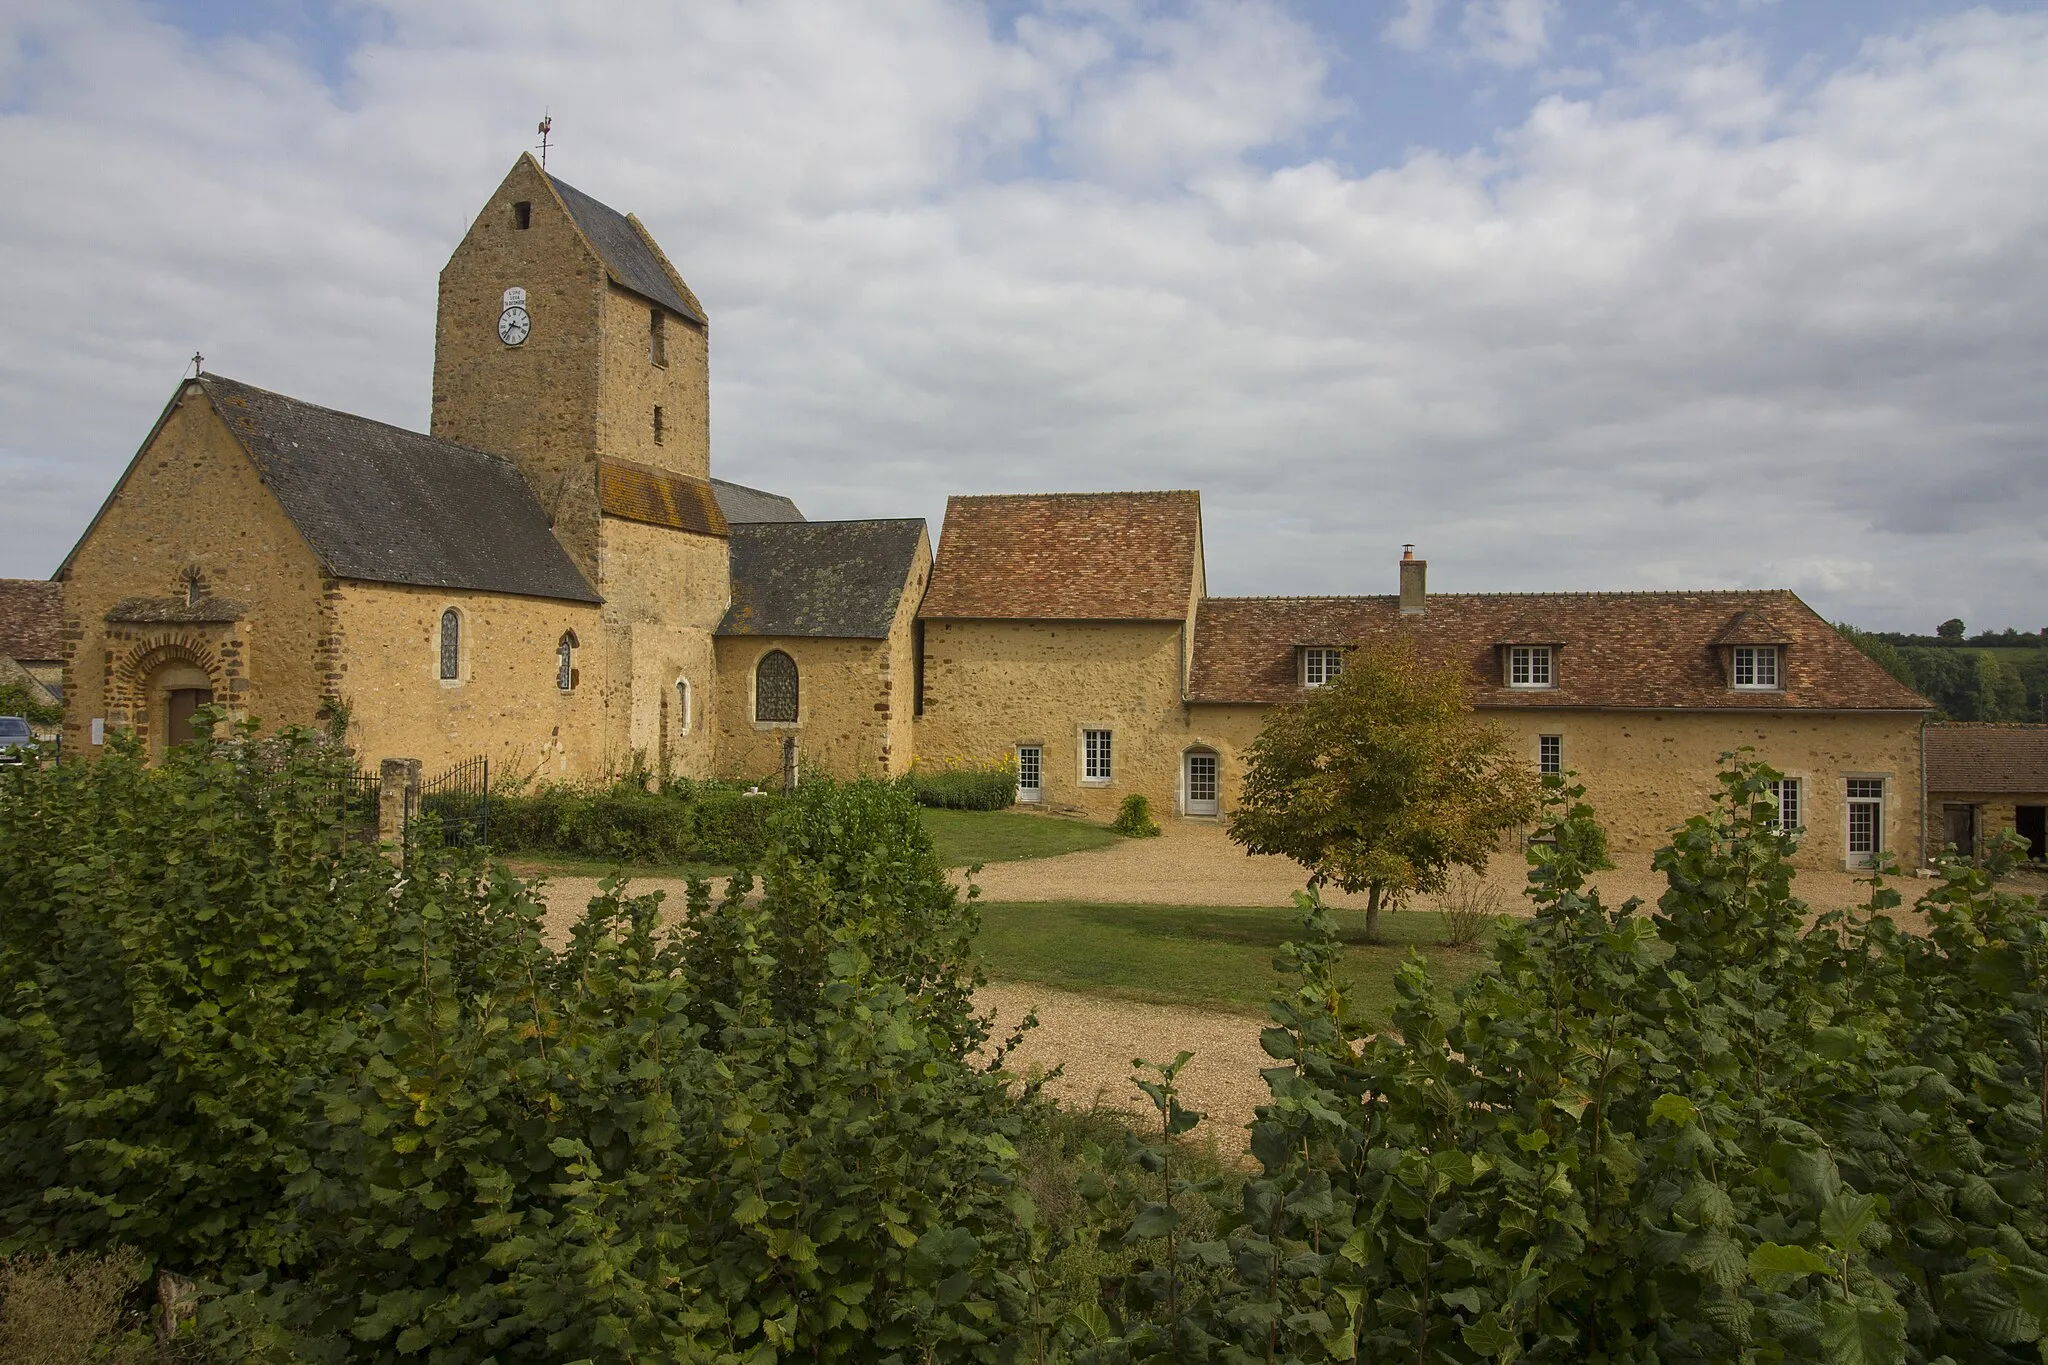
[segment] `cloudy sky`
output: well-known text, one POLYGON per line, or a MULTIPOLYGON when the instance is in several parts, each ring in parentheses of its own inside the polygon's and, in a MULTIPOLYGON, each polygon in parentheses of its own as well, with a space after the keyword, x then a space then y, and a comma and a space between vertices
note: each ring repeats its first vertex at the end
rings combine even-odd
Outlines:
POLYGON ((941 514, 946 492, 1194 487, 1203 491, 1213 593, 1391 592, 1401 542, 1418 542, 1439 591, 1793 586, 1825 614, 1883 628, 2048 624, 2048 18, 2042 5, 1886 0, 694 0, 661 6, 569 0, 227 0, 213 4, 7 0, 0 33, 0 577, 51 573, 134 450, 195 350, 219 373, 417 428, 427 423, 436 271, 548 109, 554 172, 648 224, 712 314, 714 471, 794 495, 812 517, 941 514))

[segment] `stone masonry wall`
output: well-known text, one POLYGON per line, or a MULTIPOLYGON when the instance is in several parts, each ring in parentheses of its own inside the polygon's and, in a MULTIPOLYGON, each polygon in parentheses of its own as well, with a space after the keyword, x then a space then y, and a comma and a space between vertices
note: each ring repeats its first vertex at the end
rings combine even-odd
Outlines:
POLYGON ((607 287, 603 269, 532 160, 523 156, 480 211, 440 274, 431 431, 438 437, 509 457, 518 464, 572 558, 594 584, 598 576, 598 517, 595 467, 607 287), (533 327, 522 345, 506 346, 497 333, 506 289, 525 288, 533 327), (514 204, 531 204, 530 228, 516 228, 514 204))
POLYGON ((1019 744, 1043 745, 1045 804, 1108 820, 1128 793, 1144 793, 1161 816, 1177 812, 1181 742, 1188 732, 1181 691, 1183 627, 1178 623, 939 621, 925 623, 924 706, 915 730, 918 761, 933 766, 1011 756, 1019 744), (1112 778, 1104 784, 1082 782, 1081 732, 1086 727, 1112 730, 1112 778))
POLYGON ((897 776, 909 766, 892 752, 889 701, 893 680, 887 640, 728 636, 717 638, 716 761, 718 774, 753 779, 780 778, 782 738, 796 734, 802 768, 844 778, 897 776), (798 722, 791 724, 755 721, 753 678, 759 660, 777 648, 790 655, 797 665, 799 678, 798 722))
POLYGON ((601 650, 589 648, 603 633, 595 605, 431 588, 350 582, 339 586, 337 660, 340 694, 351 708, 350 740, 371 771, 386 757, 420 758, 428 774, 481 753, 491 759, 493 775, 588 782, 606 775, 605 717, 606 661, 601 650), (462 614, 460 679, 450 683, 440 679, 440 616, 451 605, 462 614), (583 646, 576 654, 577 686, 566 694, 557 686, 557 647, 564 631, 573 631, 583 646))
POLYGON ((209 678, 217 701, 271 725, 314 724, 323 693, 320 654, 324 634, 323 586, 317 561, 263 485, 245 452, 196 385, 183 390, 72 558, 64 581, 66 753, 90 753, 90 721, 100 717, 109 728, 134 727, 157 747, 164 699, 154 680, 163 669, 197 669, 209 678), (185 602, 188 573, 196 573, 202 598, 237 602, 246 612, 239 622, 107 623, 107 611, 123 599, 139 597, 185 602))
MULTIPOLYGON (((1642 857, 1665 843, 1668 830, 1709 806, 1720 754, 1747 745, 1788 776, 1802 779, 1807 834, 1797 861, 1811 867, 1843 867, 1846 862, 1846 777, 1883 777, 1885 784, 1883 845, 1909 867, 1921 856, 1918 716, 1833 714, 1767 715, 1690 712, 1515 711, 1488 709, 1482 717, 1505 728, 1533 767, 1541 735, 1559 736, 1564 766, 1577 773, 1616 853, 1642 857)), ((1240 795, 1244 773, 1243 752, 1262 727, 1267 707, 1193 706, 1189 735, 1218 750, 1223 809, 1228 812, 1240 795)))

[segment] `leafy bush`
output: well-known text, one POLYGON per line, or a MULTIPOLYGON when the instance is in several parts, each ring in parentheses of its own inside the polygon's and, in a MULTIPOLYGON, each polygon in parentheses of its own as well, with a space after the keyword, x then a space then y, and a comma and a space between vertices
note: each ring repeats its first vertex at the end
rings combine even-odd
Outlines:
POLYGON ((969 1012, 972 909, 947 887, 907 790, 885 784, 812 784, 777 815, 757 899, 743 877, 717 907, 702 881, 689 890, 697 932, 659 933, 659 897, 628 898, 608 884, 558 952, 541 942, 541 908, 524 885, 451 849, 399 873, 331 828, 334 783, 347 759, 296 731, 274 742, 201 739, 151 768, 125 743, 96 763, 0 776, 0 1188, 0 1226, 15 1251, 136 1245, 149 1260, 216 1281, 198 1327, 218 1358, 524 1360, 995 1358, 1034 1305, 1032 1221, 1013 1171, 1021 1118, 1002 1081, 966 1062, 986 1031, 969 1012))
POLYGON ((62 705, 40 701, 28 688, 17 682, 0 682, 0 715, 19 716, 40 728, 59 725, 64 717, 62 705))
POLYGON ((1016 801, 1016 772, 1013 758, 1007 756, 982 764, 950 765, 936 769, 914 768, 909 777, 918 805, 946 809, 992 811, 1010 808, 1016 801))
POLYGON ((1161 829, 1152 817, 1148 797, 1134 793, 1125 797, 1111 826, 1117 833, 1129 837, 1155 837, 1161 835, 1161 829))
MULTIPOLYGON (((1886 914, 1900 897, 1879 883, 1865 908, 1817 917, 1791 894, 1794 836, 1772 829, 1771 769, 1741 761, 1725 772, 1714 814, 1690 819, 1655 860, 1670 885, 1653 914, 1602 905, 1568 827, 1592 820, 1575 790, 1552 789, 1557 840, 1531 846, 1535 919, 1502 929, 1489 971, 1446 1000, 1417 960, 1402 966, 1393 1027, 1354 1018, 1337 971, 1336 928, 1311 895, 1303 895, 1305 940, 1289 950, 1298 985, 1263 1042, 1279 1062, 1251 1139, 1260 1166, 1215 1240, 1179 1246, 1132 1339, 1173 1342, 1179 1360, 2037 1361, 2048 1322, 2048 1046, 2048 919, 2035 899, 1995 892, 1990 870, 1952 863, 1922 906, 1934 927, 1926 938, 1901 931, 1886 914), (1198 1271, 1221 1264, 1235 1270, 1213 1293, 1195 1293, 1198 1271)), ((1170 1223, 1162 1217, 1131 1233, 1162 1262, 1170 1223)))
POLYGON ((766 850, 769 825, 784 799, 780 793, 750 793, 736 784, 676 782, 651 793, 644 784, 626 780, 598 790, 566 784, 544 786, 531 795, 493 794, 491 809, 491 842, 500 852, 549 853, 629 864, 751 864, 766 850))

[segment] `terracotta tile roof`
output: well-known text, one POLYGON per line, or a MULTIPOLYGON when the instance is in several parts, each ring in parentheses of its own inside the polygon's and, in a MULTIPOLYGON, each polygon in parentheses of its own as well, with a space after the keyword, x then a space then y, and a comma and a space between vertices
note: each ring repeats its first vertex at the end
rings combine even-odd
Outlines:
POLYGON ((2048 793, 2048 725, 1973 723, 1947 723, 1928 726, 1925 732, 1925 781, 1929 793, 2048 793))
POLYGON ((1040 620, 1184 620, 1197 582, 1201 540, 1200 495, 1192 491, 1127 493, 958 496, 949 498, 932 581, 919 615, 927 619, 1040 620))
POLYGON ((616 458, 600 457, 598 464, 598 488, 600 508, 605 515, 713 536, 726 536, 729 527, 710 482, 616 458))
POLYGON ((62 633, 62 583, 45 580, 0 579, 0 656, 19 660, 52 661, 63 658, 62 633))
POLYGON ((1301 645, 1342 645, 1409 632, 1427 660, 1465 665, 1472 679, 1474 705, 1511 707, 1922 710, 1930 705, 1882 671, 1790 591, 1430 595, 1426 616, 1402 618, 1396 597, 1296 598, 1210 598, 1200 604, 1194 636, 1189 698, 1208 703, 1276 703, 1302 699, 1294 652, 1301 645), (1735 691, 1728 685, 1720 645, 1742 613, 1761 614, 1785 634, 1785 687, 1780 691, 1735 691), (1542 690, 1508 689, 1501 678, 1500 646, 1513 643, 1556 644, 1556 687, 1542 690), (1524 638, 1540 626, 1544 639, 1524 638))

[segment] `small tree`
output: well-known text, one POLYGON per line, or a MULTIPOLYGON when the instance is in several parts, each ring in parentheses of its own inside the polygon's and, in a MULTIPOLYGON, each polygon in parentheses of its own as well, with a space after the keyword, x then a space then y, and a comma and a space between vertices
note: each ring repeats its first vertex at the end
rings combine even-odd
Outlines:
POLYGON ((1342 674, 1303 703, 1277 708, 1247 752, 1249 766, 1240 803, 1230 820, 1230 837, 1252 853, 1283 854, 1308 868, 1310 884, 1368 894, 1367 935, 1379 938, 1379 910, 1417 892, 1441 891, 1454 867, 1482 869, 1502 834, 1534 819, 1538 779, 1529 765, 1509 754, 1507 734, 1474 718, 1457 668, 1430 669, 1419 660, 1410 641, 1354 649, 1342 674))
POLYGON ((1951 618, 1941 623, 1937 628, 1937 637, 1945 641, 1959 642, 1964 638, 1966 627, 1964 621, 1959 618, 1951 618))

